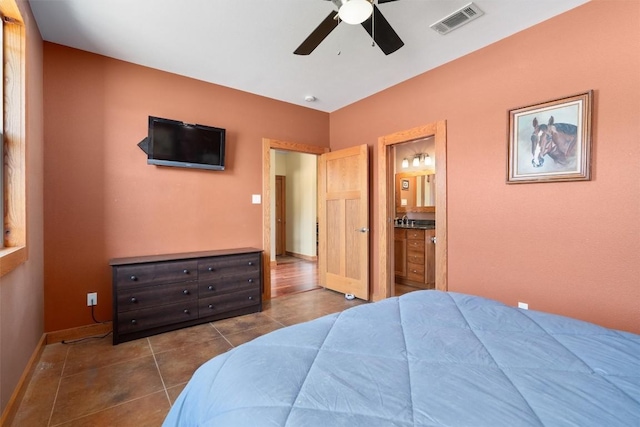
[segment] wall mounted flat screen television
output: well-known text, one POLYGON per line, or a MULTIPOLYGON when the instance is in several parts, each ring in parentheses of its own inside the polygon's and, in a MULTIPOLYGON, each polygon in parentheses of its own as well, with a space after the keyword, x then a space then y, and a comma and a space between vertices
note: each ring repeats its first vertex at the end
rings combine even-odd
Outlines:
POLYGON ((147 163, 153 165, 208 169, 213 170, 225 170, 225 141, 226 133, 225 129, 196 124, 189 124, 179 121, 149 116, 148 143, 147 153, 148 157, 147 163))

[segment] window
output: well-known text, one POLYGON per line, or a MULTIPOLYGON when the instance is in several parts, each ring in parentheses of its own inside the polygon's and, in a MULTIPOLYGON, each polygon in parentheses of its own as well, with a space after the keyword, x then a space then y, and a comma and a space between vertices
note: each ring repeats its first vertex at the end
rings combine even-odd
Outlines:
POLYGON ((2 109, 3 125, 1 129, 2 142, 1 173, 1 184, 3 204, 2 209, 2 243, 0 247, 0 276, 10 272, 27 259, 26 227, 26 170, 25 127, 25 30, 19 10, 15 0, 2 0, 0 4, 0 14, 2 18, 2 109))

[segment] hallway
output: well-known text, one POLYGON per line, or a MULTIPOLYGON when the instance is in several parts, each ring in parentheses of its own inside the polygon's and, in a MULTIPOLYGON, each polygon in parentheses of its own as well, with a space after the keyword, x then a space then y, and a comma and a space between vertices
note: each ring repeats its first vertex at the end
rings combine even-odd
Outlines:
POLYGON ((271 272, 271 294, 272 298, 290 294, 298 293, 320 288, 318 281, 318 266, 316 261, 308 261, 300 258, 289 256, 277 256, 277 266, 272 267, 271 272))

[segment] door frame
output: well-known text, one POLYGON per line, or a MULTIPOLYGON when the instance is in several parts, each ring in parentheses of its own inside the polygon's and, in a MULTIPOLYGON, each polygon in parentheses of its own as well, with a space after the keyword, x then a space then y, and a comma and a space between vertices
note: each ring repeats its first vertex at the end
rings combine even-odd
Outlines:
POLYGON ((262 200, 263 244, 263 275, 262 279, 263 287, 263 300, 271 299, 271 211, 271 185, 270 181, 271 167, 271 149, 318 155, 331 151, 329 148, 267 138, 262 138, 262 200))
POLYGON ((378 247, 380 258, 378 276, 381 289, 374 293, 376 300, 387 298, 394 295, 392 279, 394 279, 393 248, 389 243, 393 241, 395 206, 395 198, 389 197, 394 193, 395 179, 390 173, 394 170, 394 157, 391 152, 393 145, 409 142, 434 136, 435 142, 436 186, 436 286, 436 290, 448 291, 447 249, 447 149, 446 120, 436 122, 387 135, 378 138, 378 209, 378 228, 380 232, 378 247))

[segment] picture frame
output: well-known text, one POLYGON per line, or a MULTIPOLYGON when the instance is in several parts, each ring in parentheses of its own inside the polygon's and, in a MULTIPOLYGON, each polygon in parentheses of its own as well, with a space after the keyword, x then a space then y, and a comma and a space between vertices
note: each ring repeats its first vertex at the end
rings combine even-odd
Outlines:
POLYGON ((586 92, 541 103, 509 110, 508 167, 507 184, 591 180, 592 111, 593 90, 586 92))
POLYGON ((404 179, 400 182, 402 183, 401 186, 402 190, 409 190, 409 185, 410 187, 409 180, 405 179, 404 179))

